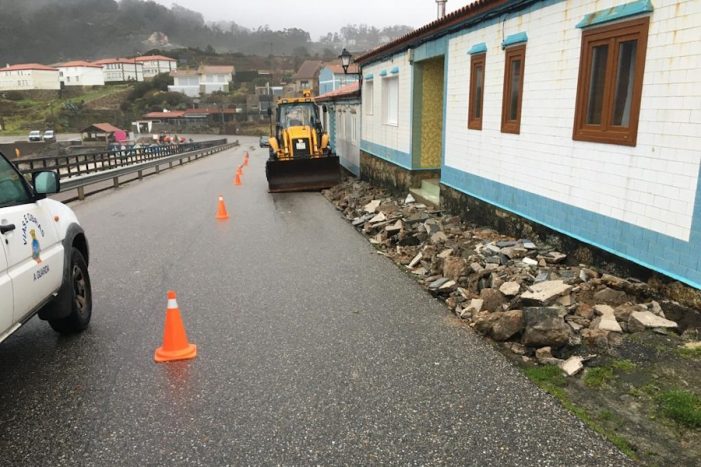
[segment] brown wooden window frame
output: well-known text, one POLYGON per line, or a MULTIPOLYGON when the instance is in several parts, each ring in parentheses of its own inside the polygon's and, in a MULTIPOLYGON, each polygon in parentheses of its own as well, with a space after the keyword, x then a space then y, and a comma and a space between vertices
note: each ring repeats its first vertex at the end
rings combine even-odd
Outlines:
POLYGON ((526 44, 522 43, 505 48, 505 65, 503 89, 502 106, 501 132, 505 133, 520 134, 520 128, 522 108, 525 64, 526 44), (516 120, 507 119, 511 109, 509 96, 512 90, 512 83, 511 64, 514 59, 521 59, 519 89, 517 107, 516 120))
POLYGON ((645 17, 604 26, 583 30, 582 34, 579 72, 573 132, 573 140, 632 146, 636 146, 642 91, 649 23, 649 17, 645 17), (637 40, 628 127, 612 125, 619 53, 618 44, 633 39, 637 40), (591 81, 593 48, 604 44, 608 46, 603 93, 600 124, 589 124, 585 123, 591 81))
POLYGON ((471 55, 470 88, 469 92, 468 113, 468 129, 482 130, 482 123, 484 111, 485 78, 486 62, 486 52, 471 55), (476 78, 476 69, 481 66, 482 72, 482 91, 479 97, 480 114, 478 118, 475 114, 475 108, 477 96, 476 95, 477 82, 476 78))

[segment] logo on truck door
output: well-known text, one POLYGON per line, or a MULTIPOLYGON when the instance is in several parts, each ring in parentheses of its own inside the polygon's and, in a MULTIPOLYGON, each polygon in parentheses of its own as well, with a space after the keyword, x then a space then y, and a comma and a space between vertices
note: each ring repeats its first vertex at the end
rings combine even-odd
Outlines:
POLYGON ((35 216, 27 212, 22 219, 22 228, 21 228, 23 244, 26 245, 31 244, 32 258, 39 264, 42 262, 40 257, 41 249, 39 241, 39 234, 42 238, 46 237, 44 231, 41 225, 35 216))

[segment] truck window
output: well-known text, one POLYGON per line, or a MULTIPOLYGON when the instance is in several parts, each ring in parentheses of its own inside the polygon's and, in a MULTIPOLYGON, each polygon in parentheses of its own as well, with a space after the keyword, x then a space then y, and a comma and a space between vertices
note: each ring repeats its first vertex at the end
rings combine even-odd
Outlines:
POLYGON ((4 207, 30 203, 32 200, 20 175, 8 161, 4 157, 0 156, 0 207, 4 207))

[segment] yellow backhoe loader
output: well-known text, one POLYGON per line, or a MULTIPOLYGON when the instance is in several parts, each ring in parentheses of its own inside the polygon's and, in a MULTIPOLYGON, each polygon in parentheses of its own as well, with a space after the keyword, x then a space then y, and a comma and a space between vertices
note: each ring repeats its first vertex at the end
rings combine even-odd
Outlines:
POLYGON ((309 91, 304 91, 303 97, 282 98, 277 101, 275 130, 272 124, 272 112, 268 111, 271 119, 270 157, 266 165, 266 175, 269 186, 269 192, 279 192, 317 190, 332 187, 340 182, 340 169, 339 158, 330 150, 328 134, 323 131, 318 108, 309 91))

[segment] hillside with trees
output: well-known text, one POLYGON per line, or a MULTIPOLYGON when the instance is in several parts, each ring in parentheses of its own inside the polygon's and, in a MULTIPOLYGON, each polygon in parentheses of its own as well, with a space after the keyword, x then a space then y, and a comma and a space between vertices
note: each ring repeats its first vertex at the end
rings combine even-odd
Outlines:
POLYGON ((78 58, 93 59, 110 56, 130 56, 156 49, 164 51, 181 48, 195 48, 212 52, 268 56, 317 56, 328 59, 337 54, 340 48, 349 46, 356 51, 367 50, 411 31, 408 26, 393 26, 381 29, 350 25, 335 33, 330 33, 319 41, 313 41, 308 32, 298 28, 273 30, 266 26, 250 30, 233 22, 207 23, 200 13, 175 5, 169 8, 151 1, 136 0, 0 0, 0 63, 36 62, 51 63, 78 58))

